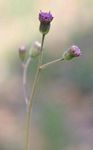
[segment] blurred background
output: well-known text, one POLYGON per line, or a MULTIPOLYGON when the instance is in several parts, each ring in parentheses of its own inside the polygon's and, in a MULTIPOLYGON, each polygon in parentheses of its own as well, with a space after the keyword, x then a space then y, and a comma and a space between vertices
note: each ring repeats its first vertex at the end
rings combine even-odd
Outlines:
MULTIPOLYGON (((71 45, 75 44, 79 46, 82 52, 82 56, 80 58, 74 59, 70 61, 57 64, 51 66, 44 70, 41 76, 37 91, 34 98, 31 118, 31 135, 30 140, 31 146, 31 150, 93 150, 93 0, 32 0, 0 0, 0 150, 23 150, 24 124, 25 120, 26 106, 23 95, 22 80, 22 69, 20 59, 19 61, 18 49, 21 44, 26 44, 27 46, 31 46, 35 40, 41 42, 41 35, 39 31, 39 27, 38 14, 40 10, 46 11, 50 10, 54 17, 51 25, 51 29, 48 35, 46 36, 44 48, 45 48, 44 63, 60 57, 64 51, 68 49, 71 45)), ((28 93, 30 94, 36 68, 37 60, 34 60, 29 67, 28 74, 28 93)))

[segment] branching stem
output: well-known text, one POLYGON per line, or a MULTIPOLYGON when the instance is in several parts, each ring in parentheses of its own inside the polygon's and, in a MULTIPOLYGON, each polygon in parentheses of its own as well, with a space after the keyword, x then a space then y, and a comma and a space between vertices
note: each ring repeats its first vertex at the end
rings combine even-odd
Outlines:
POLYGON ((43 69, 44 69, 49 66, 58 62, 60 62, 64 60, 63 58, 59 58, 59 59, 54 60, 40 66, 41 71, 43 69))
POLYGON ((29 150, 30 148, 29 143, 30 129, 30 119, 32 107, 32 103, 33 99, 37 84, 38 78, 39 80, 40 73, 41 69, 40 71, 40 66, 42 65, 43 53, 43 47, 45 35, 42 35, 41 51, 41 53, 39 57, 39 60, 37 70, 35 76, 34 82, 33 85, 32 90, 29 101, 28 100, 27 110, 26 123, 26 127, 25 142, 25 150, 29 150))

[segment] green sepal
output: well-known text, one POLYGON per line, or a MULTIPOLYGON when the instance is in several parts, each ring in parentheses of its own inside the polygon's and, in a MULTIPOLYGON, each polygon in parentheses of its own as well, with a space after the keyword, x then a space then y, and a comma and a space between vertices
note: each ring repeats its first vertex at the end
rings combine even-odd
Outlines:
POLYGON ((70 60, 74 58, 73 54, 72 56, 67 50, 66 53, 65 51, 62 57, 65 59, 63 60, 70 60))
POLYGON ((30 57, 35 58, 40 55, 41 52, 37 49, 33 48, 32 47, 29 51, 29 55, 30 57))
POLYGON ((47 34, 49 32, 50 28, 50 23, 45 24, 47 23, 40 23, 40 25, 39 29, 42 34, 47 34))

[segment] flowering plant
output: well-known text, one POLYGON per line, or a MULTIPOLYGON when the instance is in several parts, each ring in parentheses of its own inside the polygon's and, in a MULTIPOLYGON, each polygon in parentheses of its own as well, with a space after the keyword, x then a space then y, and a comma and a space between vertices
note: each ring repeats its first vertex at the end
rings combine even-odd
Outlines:
POLYGON ((39 16, 40 25, 39 29, 42 35, 42 39, 41 43, 37 42, 35 42, 29 51, 29 55, 27 58, 27 49, 24 45, 19 48, 19 55, 22 62, 23 70, 23 83, 24 93, 24 97, 26 102, 27 108, 26 122, 25 139, 25 150, 29 150, 29 139, 30 123, 30 119, 32 106, 32 102, 35 92, 39 77, 43 69, 44 69, 50 65, 54 64, 58 62, 61 62, 65 60, 71 60, 72 58, 79 57, 81 54, 81 52, 79 48, 75 45, 71 46, 68 50, 63 53, 62 57, 55 60, 49 62, 45 64, 42 64, 43 56, 43 47, 46 34, 48 33, 50 29, 51 23, 53 19, 54 18, 50 12, 44 12, 40 11, 39 16), (35 78, 33 84, 32 91, 30 96, 28 99, 26 88, 26 84, 27 84, 26 80, 27 76, 27 70, 29 65, 31 61, 32 61, 37 57, 39 57, 37 69, 35 76, 35 78))

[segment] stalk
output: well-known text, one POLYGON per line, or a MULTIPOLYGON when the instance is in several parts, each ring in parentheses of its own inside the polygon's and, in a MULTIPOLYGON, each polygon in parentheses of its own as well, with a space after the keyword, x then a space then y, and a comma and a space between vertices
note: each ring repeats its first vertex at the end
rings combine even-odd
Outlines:
POLYGON ((43 69, 44 69, 49 66, 56 63, 60 62, 64 60, 64 58, 60 58, 55 60, 54 60, 40 66, 41 71, 43 69))
POLYGON ((37 70, 35 76, 34 82, 33 85, 32 90, 29 101, 28 102, 27 109, 26 122, 26 126, 25 141, 25 150, 29 150, 30 148, 29 142, 30 130, 30 120, 32 108, 32 103, 34 95, 36 90, 37 84, 37 82, 39 78, 41 70, 40 69, 41 64, 42 66, 43 52, 43 47, 45 36, 45 34, 43 34, 42 37, 41 50, 41 54, 40 54, 38 63, 37 70))

